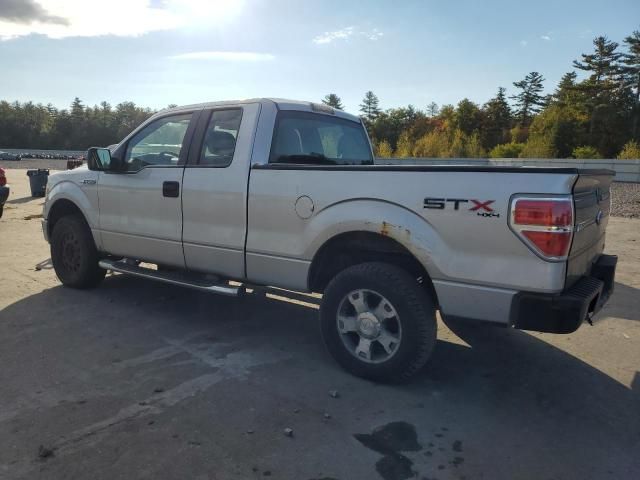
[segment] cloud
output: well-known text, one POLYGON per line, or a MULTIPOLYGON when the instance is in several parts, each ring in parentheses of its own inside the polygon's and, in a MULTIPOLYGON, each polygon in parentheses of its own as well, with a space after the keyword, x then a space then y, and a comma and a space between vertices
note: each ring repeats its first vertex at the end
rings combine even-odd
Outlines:
POLYGON ((338 40, 348 40, 354 37, 361 37, 373 41, 380 39, 385 34, 376 28, 368 31, 362 30, 354 26, 349 26, 338 30, 325 32, 313 38, 313 42, 319 45, 331 43, 338 40))
POLYGON ((322 34, 314 37, 313 42, 317 44, 327 44, 332 42, 336 40, 345 40, 353 36, 355 29, 356 28, 352 26, 351 26, 338 30, 329 32, 325 32, 322 34))
POLYGON ((549 41, 551 40, 551 37, 548 35, 543 35, 540 37, 542 40, 549 41))
POLYGON ((27 25, 34 22, 49 24, 68 25, 68 20, 62 17, 49 14, 41 5, 32 0, 0 0, 0 21, 4 21, 27 25))
POLYGON ((524 40, 522 40, 519 42, 522 47, 526 47, 528 45, 528 41, 524 40))
POLYGON ((231 61, 251 62, 270 61, 275 59, 274 55, 266 53, 250 52, 220 51, 202 51, 198 52, 192 52, 174 55, 167 58, 174 60, 208 60, 231 61))
POLYGON ((39 34, 56 39, 70 37, 117 36, 136 37, 155 31, 174 30, 187 27, 209 29, 225 25, 238 16, 243 9, 245 0, 111 0, 107 1, 95 0, 0 0, 0 41, 35 34, 39 34))

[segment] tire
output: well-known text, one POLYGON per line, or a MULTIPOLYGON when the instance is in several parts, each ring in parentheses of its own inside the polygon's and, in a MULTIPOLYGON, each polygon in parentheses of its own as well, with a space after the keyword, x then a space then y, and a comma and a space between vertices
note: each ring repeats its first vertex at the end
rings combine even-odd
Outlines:
POLYGON ((437 336, 437 327, 435 303, 427 291, 405 270, 390 264, 374 262, 355 265, 344 270, 334 277, 325 290, 320 310, 321 329, 324 342, 329 352, 344 369, 357 376, 376 381, 395 383, 407 381, 425 365, 434 348, 437 336))
POLYGON ((95 287, 104 279, 106 271, 98 266, 99 256, 90 230, 83 218, 78 215, 70 215, 61 218, 54 224, 51 240, 51 257, 55 272, 60 281, 66 286, 79 289, 86 289, 95 287))

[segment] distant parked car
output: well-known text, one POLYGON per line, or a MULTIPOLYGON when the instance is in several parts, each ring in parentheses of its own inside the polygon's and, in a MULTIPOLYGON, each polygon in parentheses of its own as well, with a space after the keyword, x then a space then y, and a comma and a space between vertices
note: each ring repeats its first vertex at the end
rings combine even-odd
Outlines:
POLYGON ((0 160, 19 160, 21 159, 20 156, 9 152, 1 151, 0 152, 0 160))
POLYGON ((4 205, 8 197, 10 192, 10 188, 7 184, 7 180, 6 178, 4 169, 0 168, 0 218, 2 217, 4 205))

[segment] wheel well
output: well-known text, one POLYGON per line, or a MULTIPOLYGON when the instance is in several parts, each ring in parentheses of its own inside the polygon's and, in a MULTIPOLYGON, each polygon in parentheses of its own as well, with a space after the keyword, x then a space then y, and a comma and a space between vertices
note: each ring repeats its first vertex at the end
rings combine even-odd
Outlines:
POLYGON ((437 299, 433 285, 426 269, 404 246, 392 238, 371 232, 359 231, 337 235, 326 242, 319 250, 314 257, 310 268, 308 280, 309 290, 322 293, 327 285, 334 276, 344 269, 357 264, 374 261, 383 262, 395 265, 409 272, 427 288, 437 303, 437 299))
POLYGON ((54 203, 49 212, 47 220, 48 234, 50 239, 56 222, 65 216, 70 215, 78 215, 86 222, 86 220, 82 212, 71 200, 61 199, 54 203))

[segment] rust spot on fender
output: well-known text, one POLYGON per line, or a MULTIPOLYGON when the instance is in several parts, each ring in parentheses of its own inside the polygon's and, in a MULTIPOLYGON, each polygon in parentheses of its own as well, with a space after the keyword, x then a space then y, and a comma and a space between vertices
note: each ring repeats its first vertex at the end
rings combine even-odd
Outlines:
POLYGON ((382 225, 380 232, 383 236, 389 236, 389 227, 393 226, 392 225, 384 221, 383 220, 382 225))

